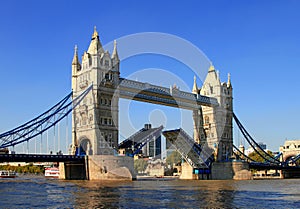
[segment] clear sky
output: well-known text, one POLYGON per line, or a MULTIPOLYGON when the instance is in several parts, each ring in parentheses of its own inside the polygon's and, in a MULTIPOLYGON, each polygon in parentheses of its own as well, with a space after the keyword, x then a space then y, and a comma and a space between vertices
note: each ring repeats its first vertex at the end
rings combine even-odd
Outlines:
MULTIPOLYGON (((38 115, 54 104, 71 91, 71 63, 74 51, 74 44, 78 45, 80 55, 88 48, 93 29, 96 25, 103 45, 127 35, 144 32, 157 32, 170 34, 183 38, 202 50, 220 72, 221 80, 225 82, 230 71, 234 90, 234 111, 256 140, 266 143, 269 149, 276 151, 285 139, 300 139, 299 119, 300 113, 299 83, 300 75, 300 12, 300 1, 294 0, 278 1, 272 0, 242 1, 238 0, 218 1, 167 1, 154 0, 148 1, 92 1, 60 0, 44 1, 36 0, 18 1, 1 1, 0 26, 0 89, 1 93, 0 114, 0 133, 6 131, 38 115)), ((162 56, 149 55, 133 57, 121 63, 121 76, 126 77, 144 69, 162 69, 181 79, 187 90, 192 88, 194 72, 183 65, 162 56)), ((172 113, 165 112, 164 107, 132 103, 129 109, 136 130, 141 128, 147 119, 155 123, 162 120, 177 121, 168 115, 179 114, 177 110, 166 110, 172 113), (139 116, 146 110, 145 119, 139 116)), ((130 134, 123 130, 125 137, 130 134)), ((119 47, 120 54, 123 49, 119 47)))

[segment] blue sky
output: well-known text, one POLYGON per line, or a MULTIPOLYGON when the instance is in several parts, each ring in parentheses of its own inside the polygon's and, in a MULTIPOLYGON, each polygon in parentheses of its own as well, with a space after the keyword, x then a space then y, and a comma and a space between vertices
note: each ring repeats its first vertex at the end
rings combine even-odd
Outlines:
MULTIPOLYGON (((87 49, 94 26, 96 25, 103 45, 126 35, 143 32, 158 32, 170 34, 183 38, 202 50, 220 72, 221 80, 226 81, 228 71, 231 75, 234 92, 234 111, 253 136, 259 141, 265 142, 269 148, 275 151, 286 139, 300 139, 299 123, 300 109, 299 87, 300 51, 300 2, 295 0, 279 1, 264 0, 250 1, 158 1, 84 1, 13 1, 1 1, 0 26, 0 54, 1 66, 0 75, 1 79, 0 132, 6 131, 32 118, 47 109, 71 91, 71 63, 74 51, 74 45, 78 44, 80 56, 87 49)), ((137 70, 153 68, 166 70, 179 77, 192 89, 194 72, 178 62, 159 56, 149 56, 133 57, 121 63, 121 76, 125 77, 134 74, 137 70)), ((134 127, 141 128, 146 120, 157 114, 158 118, 168 117, 168 121, 173 121, 163 107, 133 103, 130 108, 135 122, 134 127), (145 117, 139 117, 141 110, 147 110, 145 117)), ((172 112, 179 114, 177 110, 166 110, 172 112)))

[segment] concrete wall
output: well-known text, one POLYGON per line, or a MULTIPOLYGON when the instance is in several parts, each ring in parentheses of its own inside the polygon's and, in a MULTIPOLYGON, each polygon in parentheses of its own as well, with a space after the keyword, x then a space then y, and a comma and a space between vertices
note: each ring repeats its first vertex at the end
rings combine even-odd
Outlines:
POLYGON ((60 163, 59 166, 60 175, 59 176, 60 179, 75 180, 83 180, 87 179, 86 172, 85 162, 80 163, 76 162, 66 162, 64 163, 60 163))
POLYGON ((247 180, 252 179, 252 175, 250 169, 249 171, 249 167, 248 163, 242 162, 214 162, 212 165, 212 179, 215 180, 228 180, 232 179, 237 180, 247 180))
POLYGON ((127 180, 132 180, 136 179, 136 175, 134 171, 134 169, 133 158, 124 156, 101 155, 100 155, 95 155, 91 156, 88 156, 87 166, 89 171, 88 174, 89 174, 88 179, 93 180, 105 180, 103 179, 110 180, 118 180, 122 179, 127 180))
POLYGON ((193 174, 193 169, 188 163, 184 162, 183 164, 182 162, 182 169, 181 174, 179 178, 182 179, 198 179, 198 175, 193 174))
POLYGON ((281 177, 286 179, 289 178, 300 178, 300 170, 282 170, 281 173, 281 177))
POLYGON ((245 162, 232 162, 233 172, 234 174, 233 179, 236 180, 249 180, 253 178, 252 175, 252 174, 249 168, 249 164, 245 162))
POLYGON ((231 162, 215 162, 212 164, 211 175, 212 179, 215 180, 226 180, 233 179, 233 175, 234 175, 233 171, 232 164, 231 162))

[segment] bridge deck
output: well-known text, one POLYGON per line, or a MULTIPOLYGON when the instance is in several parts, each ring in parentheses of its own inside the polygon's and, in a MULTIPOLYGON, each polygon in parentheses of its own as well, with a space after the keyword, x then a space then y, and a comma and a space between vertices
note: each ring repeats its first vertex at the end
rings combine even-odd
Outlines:
POLYGON ((83 162, 85 158, 84 156, 66 155, 53 155, 33 154, 0 154, 0 162, 83 162))
POLYGON ((208 153, 201 148, 200 145, 195 142, 194 141, 184 130, 180 128, 180 129, 165 131, 163 133, 167 140, 171 142, 186 161, 187 162, 194 168, 208 168, 210 165, 212 159, 210 157, 211 154, 208 153))
POLYGON ((289 170, 300 171, 300 166, 290 166, 274 165, 276 164, 272 165, 263 163, 252 162, 248 164, 250 169, 263 170, 289 170))

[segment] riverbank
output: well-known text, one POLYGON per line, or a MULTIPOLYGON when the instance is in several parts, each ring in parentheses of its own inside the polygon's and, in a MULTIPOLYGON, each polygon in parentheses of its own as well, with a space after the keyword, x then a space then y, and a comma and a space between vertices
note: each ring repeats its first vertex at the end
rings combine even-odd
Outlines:
POLYGON ((14 171, 19 174, 29 174, 27 173, 34 174, 38 174, 42 175, 44 172, 44 167, 42 166, 37 166, 30 164, 28 165, 20 166, 4 165, 0 165, 0 170, 7 170, 14 171))

